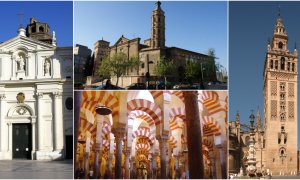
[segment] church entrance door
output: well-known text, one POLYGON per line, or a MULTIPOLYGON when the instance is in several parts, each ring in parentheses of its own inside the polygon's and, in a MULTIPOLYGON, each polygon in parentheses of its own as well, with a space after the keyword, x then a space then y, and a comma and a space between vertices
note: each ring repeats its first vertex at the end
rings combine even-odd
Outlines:
POLYGON ((13 159, 31 159, 32 143, 32 135, 31 131, 32 131, 30 122, 25 124, 13 124, 13 132, 12 130, 13 136, 13 144, 12 142, 13 148, 13 159))

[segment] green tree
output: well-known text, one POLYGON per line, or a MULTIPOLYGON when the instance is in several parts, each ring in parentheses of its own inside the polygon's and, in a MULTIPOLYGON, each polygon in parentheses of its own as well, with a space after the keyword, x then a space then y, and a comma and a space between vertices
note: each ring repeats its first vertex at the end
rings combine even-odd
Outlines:
POLYGON ((173 60, 166 59, 165 57, 161 57, 154 68, 154 74, 159 77, 164 77, 165 85, 166 87, 166 80, 167 76, 171 76, 175 75, 176 71, 176 67, 173 61, 173 60))
POLYGON ((201 64, 198 62, 192 61, 188 61, 186 65, 185 64, 184 72, 184 76, 186 80, 190 83, 194 80, 196 79, 200 79, 198 78, 200 73, 201 73, 201 64))
POLYGON ((116 86, 118 86, 118 82, 120 77, 125 73, 127 69, 132 68, 133 68, 137 69, 139 65, 139 59, 136 57, 128 59, 126 54, 122 53, 116 53, 111 57, 109 56, 104 59, 101 63, 101 65, 97 67, 96 72, 96 74, 105 78, 109 78, 113 76, 116 76, 117 78, 116 86))

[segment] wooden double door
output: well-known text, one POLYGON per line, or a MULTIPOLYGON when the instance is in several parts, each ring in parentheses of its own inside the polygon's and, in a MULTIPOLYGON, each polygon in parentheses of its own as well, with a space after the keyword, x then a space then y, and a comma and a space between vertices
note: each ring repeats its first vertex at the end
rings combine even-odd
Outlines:
POLYGON ((13 124, 12 127, 13 139, 12 137, 13 153, 13 159, 31 159, 32 143, 32 127, 30 123, 25 123, 27 124, 13 124))

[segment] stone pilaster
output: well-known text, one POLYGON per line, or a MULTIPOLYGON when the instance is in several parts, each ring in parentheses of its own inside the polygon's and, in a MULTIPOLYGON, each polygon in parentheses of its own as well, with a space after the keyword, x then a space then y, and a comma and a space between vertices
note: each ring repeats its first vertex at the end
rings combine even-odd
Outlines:
POLYGON ((6 98, 5 94, 0 94, 0 130, 1 128, 0 134, 1 132, 0 137, 0 152, 4 153, 2 152, 4 152, 5 132, 3 130, 5 126, 4 120, 5 114, 4 109, 5 105, 4 103, 6 102, 4 102, 6 98))
POLYGON ((43 111, 42 106, 43 93, 38 93, 36 94, 37 96, 37 104, 38 108, 37 108, 39 113, 38 114, 38 120, 37 118, 38 126, 38 150, 41 151, 43 150, 43 136, 44 132, 43 130, 43 126, 42 111, 43 111))
POLYGON ((55 92, 53 93, 54 105, 54 150, 62 153, 64 145, 63 141, 64 137, 63 126, 64 126, 62 114, 63 114, 62 109, 63 111, 62 102, 62 93, 60 92, 55 92))

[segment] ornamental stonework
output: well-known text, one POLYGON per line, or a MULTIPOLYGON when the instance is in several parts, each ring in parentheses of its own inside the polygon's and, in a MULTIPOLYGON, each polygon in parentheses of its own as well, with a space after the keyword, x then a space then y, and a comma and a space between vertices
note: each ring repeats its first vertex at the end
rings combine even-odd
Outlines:
POLYGON ((277 96, 277 82, 275 81, 271 81, 271 88, 270 86, 271 90, 271 95, 273 96, 277 96))
POLYGON ((288 96, 290 97, 294 97, 294 83, 289 83, 288 86, 288 96))
POLYGON ((288 104, 288 116, 289 120, 294 120, 294 102, 293 101, 289 101, 288 104))
POLYGON ((277 101, 275 100, 271 100, 271 119, 275 120, 277 117, 277 101))

